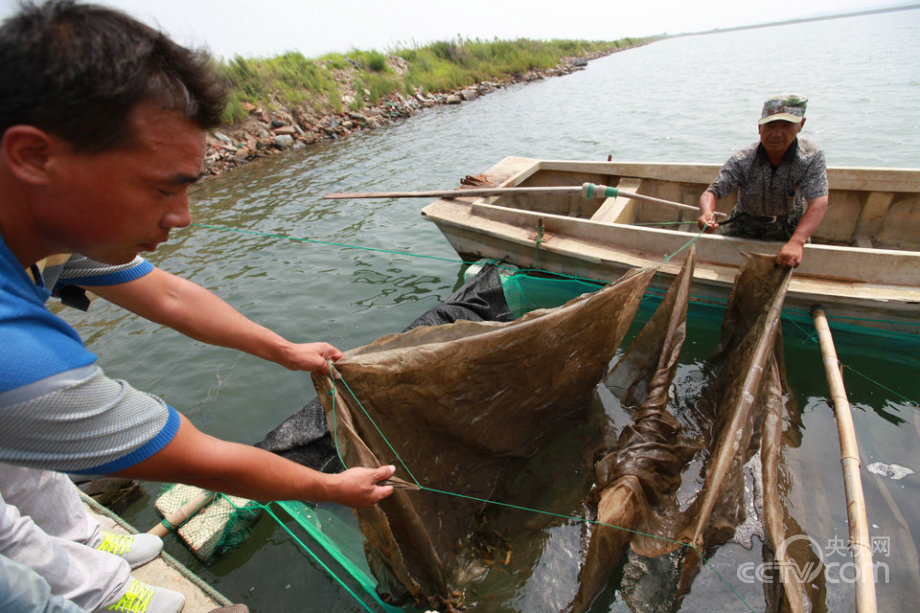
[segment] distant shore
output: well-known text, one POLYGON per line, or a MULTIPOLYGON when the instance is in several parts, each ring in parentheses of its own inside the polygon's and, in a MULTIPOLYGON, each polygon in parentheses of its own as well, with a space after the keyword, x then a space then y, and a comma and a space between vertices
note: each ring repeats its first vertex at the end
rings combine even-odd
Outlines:
MULTIPOLYGON (((574 57, 564 57, 555 67, 530 70, 441 92, 429 93, 420 88, 414 88, 413 94, 393 92, 358 110, 345 108, 338 112, 318 112, 308 105, 287 105, 277 103, 279 96, 272 96, 272 108, 243 101, 240 108, 247 114, 242 119, 220 127, 208 135, 204 169, 206 175, 220 175, 246 164, 291 150, 304 149, 315 143, 340 139, 360 131, 371 130, 415 115, 427 109, 440 105, 463 104, 513 84, 531 82, 551 77, 563 76, 585 68, 589 61, 620 51, 640 46, 657 39, 644 39, 620 47, 585 53, 574 57)), ((343 102, 350 103, 360 94, 361 81, 345 71, 336 77, 343 102)), ((385 57, 391 71, 406 71, 405 62, 398 57, 390 55, 385 57)))
POLYGON ((713 29, 704 31, 683 33, 670 35, 663 35, 669 37, 694 36, 774 27, 853 17, 893 12, 898 11, 920 9, 920 3, 862 10, 803 18, 792 19, 770 22, 760 24, 713 29))

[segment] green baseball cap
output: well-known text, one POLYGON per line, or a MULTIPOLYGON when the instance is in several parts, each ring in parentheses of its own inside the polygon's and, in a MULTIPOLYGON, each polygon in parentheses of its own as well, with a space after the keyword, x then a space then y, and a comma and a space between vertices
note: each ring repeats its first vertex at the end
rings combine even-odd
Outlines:
POLYGON ((760 125, 779 120, 795 123, 800 123, 804 118, 807 102, 807 97, 791 94, 785 94, 772 97, 765 102, 759 124, 760 125))

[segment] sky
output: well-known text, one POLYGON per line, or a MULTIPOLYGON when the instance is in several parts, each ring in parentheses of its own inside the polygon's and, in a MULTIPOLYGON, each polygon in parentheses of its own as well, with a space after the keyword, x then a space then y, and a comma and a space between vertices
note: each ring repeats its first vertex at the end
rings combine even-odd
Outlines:
MULTIPOLYGON (((216 56, 228 59, 238 55, 248 58, 275 56, 293 50, 313 59, 332 52, 345 53, 352 49, 386 51, 460 37, 480 40, 527 38, 540 40, 561 39, 603 40, 700 31, 916 3, 904 0, 802 0, 798 2, 767 0, 556 0, 340 0, 335 2, 324 0, 94 0, 121 9, 188 46, 206 47, 216 56)), ((15 12, 20 0, 0 0, 0 20, 15 12)))

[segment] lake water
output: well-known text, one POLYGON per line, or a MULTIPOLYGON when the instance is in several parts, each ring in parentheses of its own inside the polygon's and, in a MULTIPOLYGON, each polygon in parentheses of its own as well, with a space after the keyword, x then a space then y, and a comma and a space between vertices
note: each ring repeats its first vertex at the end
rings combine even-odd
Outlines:
MULTIPOLYGON (((564 159, 721 163, 735 150, 756 140, 756 122, 764 98, 787 91, 804 93, 810 98, 804 134, 823 145, 829 165, 918 167, 920 147, 920 9, 887 14, 665 40, 591 62, 586 70, 563 77, 510 87, 461 106, 435 108, 399 124, 259 162, 201 184, 192 193, 194 222, 235 231, 190 226, 149 258, 163 268, 210 288, 250 317, 295 340, 326 340, 346 350, 400 329, 448 295, 457 284, 462 265, 434 225, 420 218, 421 200, 322 201, 327 192, 454 188, 465 175, 480 173, 507 155, 564 159)), ((88 314, 66 312, 108 373, 162 396, 210 434, 252 444, 315 396, 309 377, 229 350, 202 345, 98 301, 88 314)), ((916 542, 920 532, 920 440, 918 356, 911 348, 844 337, 837 339, 865 467, 875 462, 916 471, 900 479, 863 470, 871 535, 879 546, 875 559, 889 570, 878 582, 879 610, 909 610, 920 603, 916 542)), ((792 395, 802 410, 801 439, 786 450, 790 512, 807 533, 824 546, 827 562, 848 562, 833 546, 848 535, 836 430, 819 350, 810 330, 786 328, 786 358, 792 395)), ((233 600, 246 603, 255 611, 365 611, 270 520, 263 519, 243 547, 205 568, 171 538, 167 548, 233 600)), ((547 529, 547 551, 526 576, 516 577, 511 595, 483 596, 477 611, 550 611, 573 594, 580 528, 568 523, 547 529)), ((712 560, 733 590, 702 576, 681 610, 763 610, 763 586, 744 582, 735 570, 740 560, 760 561, 760 549, 727 544, 712 560)), ((690 393, 694 370, 715 344, 719 322, 703 317, 692 319, 676 393, 690 393)), ((852 584, 838 578, 827 582, 826 609, 853 610, 852 584)), ((159 520, 151 505, 159 486, 147 484, 147 496, 125 515, 141 530, 159 520)), ((593 610, 629 610, 613 590, 593 610)))

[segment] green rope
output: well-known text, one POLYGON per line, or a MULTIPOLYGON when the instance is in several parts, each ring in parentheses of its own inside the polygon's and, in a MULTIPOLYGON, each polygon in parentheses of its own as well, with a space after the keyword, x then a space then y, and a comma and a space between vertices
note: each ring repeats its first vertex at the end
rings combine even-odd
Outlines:
MULTIPOLYGON (((323 245, 362 250, 464 264, 470 263, 457 258, 449 258, 369 247, 330 242, 304 238, 203 224, 190 224, 193 226, 206 229, 223 231, 323 245)), ((543 270, 537 267, 526 269, 504 266, 498 263, 497 267, 524 274, 530 273, 547 274, 562 278, 593 283, 606 283, 597 279, 543 270)), ((810 319, 810 315, 807 311, 784 306, 783 319, 792 323, 799 328, 808 339, 816 343, 818 342, 816 334, 808 331, 789 314, 794 313, 810 319)), ((845 317, 827 314, 828 320, 840 323, 848 321, 858 321, 870 323, 892 324, 891 320, 866 318, 845 317)), ((664 263, 697 241, 703 234, 704 230, 692 238, 675 252, 664 257, 664 263)), ((538 239, 536 244, 535 265, 539 254, 538 246, 542 241, 543 226, 538 226, 538 239)), ((851 369, 883 389, 888 389, 886 386, 862 373, 851 369)), ((728 301, 706 297, 707 301, 726 303, 728 301)), ((920 321, 915 322, 897 322, 913 326, 920 326, 920 321)), ((649 295, 658 291, 663 294, 664 290, 657 290, 651 288, 645 293, 649 295)), ((740 253, 744 253, 732 241, 728 242, 740 253)), ((691 295, 692 299, 702 300, 703 296, 691 295)))
POLYGON ((820 342, 815 328, 812 328, 812 331, 807 330, 799 321, 791 317, 785 318, 785 320, 790 322, 793 325, 804 335, 806 340, 810 342, 819 344, 820 342))
POLYGON ((534 267, 537 268, 539 267, 539 257, 540 253, 539 249, 542 242, 545 228, 544 227, 541 219, 541 223, 538 224, 536 228, 536 235, 534 249, 535 249, 534 256, 534 267))
MULTIPOLYGON (((834 318, 836 319, 850 321, 880 323, 892 323, 891 320, 869 318, 846 316, 838 316, 834 318)), ((913 326, 920 328, 920 321, 901 321, 897 322, 894 322, 900 325, 913 326)))
POLYGON ((917 402, 905 396, 876 380, 845 364, 840 363, 841 368, 843 368, 877 385, 886 391, 898 397, 905 402, 914 406, 914 408, 920 408, 920 403, 917 402))
MULTIPOLYGON (((414 476, 386 436, 380 429, 360 402, 355 394, 348 385, 344 378, 339 371, 335 370, 333 363, 327 359, 327 364, 330 370, 332 385, 330 392, 334 404, 336 395, 336 379, 342 382, 348 392, 358 403, 378 433, 390 449, 417 486, 422 487, 418 480, 414 476)), ((336 449, 343 466, 348 467, 338 450, 338 444, 336 440, 336 449)), ((334 436, 337 435, 337 431, 333 431, 334 436)), ((335 409, 335 403, 332 408, 335 409)))
POLYGON ((694 244, 698 241, 705 231, 705 228, 697 234, 674 252, 665 256, 663 261, 667 262, 673 257, 688 247, 694 244))
POLYGON ((614 525, 594 520, 543 510, 516 505, 438 489, 420 485, 420 490, 456 497, 527 512, 569 520, 581 523, 606 527, 656 539, 693 550, 700 558, 744 605, 753 613, 754 610, 735 589, 702 554, 697 547, 692 544, 678 541, 632 529, 614 525))
MULTIPOLYGON (((463 264, 472 264, 459 258, 449 258, 403 251, 399 251, 341 243, 337 243, 306 238, 270 233, 211 225, 194 223, 189 225, 205 229, 252 235, 256 236, 303 242, 321 245, 383 253, 389 254, 463 264)), ((607 282, 599 279, 549 271, 538 268, 519 268, 497 264, 500 268, 523 273, 531 272, 550 275, 593 283, 606 284, 607 282)), ((861 321, 865 322, 891 324, 893 320, 866 318, 844 317, 828 314, 828 320, 861 321)), ((662 261, 666 262, 678 253, 699 239, 702 232, 676 251, 664 257, 662 261)), ((895 322, 901 325, 920 326, 920 321, 914 322, 895 322)), ((733 243, 729 243, 740 253, 744 253, 733 243)), ((793 309, 784 307, 784 311, 793 309)), ((542 245, 542 234, 539 241, 542 245)), ((807 314, 806 311, 799 312, 807 314)))
POLYGON ((368 605, 325 563, 280 519, 268 505, 258 503, 275 521, 278 525, 286 531, 303 550, 307 552, 312 559, 331 577, 343 588, 367 611, 374 613, 374 610, 368 605))
MULTIPOLYGON (((666 538, 592 520, 509 504, 423 486, 416 478, 342 377, 341 381, 391 450, 406 472, 420 489, 435 493, 470 499, 489 504, 556 517, 578 522, 594 524, 625 531, 661 540, 694 550, 700 558, 748 609, 753 612, 752 608, 711 564, 694 545, 671 540, 666 538)), ((216 230, 344 248, 355 249, 450 262, 468 263, 460 259, 450 258, 324 241, 278 234, 193 223, 192 226, 211 230, 216 230)), ((338 583, 366 610, 373 612, 343 580, 330 568, 265 505, 261 505, 286 532, 338 583)), ((531 272, 550 274, 564 278, 592 283, 604 283, 595 279, 547 271, 539 269, 539 247, 542 242, 544 228, 541 224, 537 229, 535 245, 534 269, 522 269, 496 264, 496 266, 524 274, 531 272)), ((329 393, 332 397, 333 429, 336 451, 343 466, 348 466, 341 454, 336 436, 337 428, 335 383, 336 377, 332 376, 333 388, 329 393)), ((908 398, 878 381, 842 363, 845 368, 909 403, 917 404, 908 398)), ((666 262, 691 245, 697 242, 706 230, 703 230, 674 252, 665 256, 663 261, 666 262)), ((861 321, 879 323, 890 323, 890 320, 878 319, 828 316, 829 319, 861 321)), ((794 319, 784 314, 784 318, 798 326, 808 339, 817 342, 815 335, 807 331, 794 319)), ((636 225, 679 225, 689 222, 662 222, 636 225)), ((910 325, 920 326, 920 322, 906 322, 910 325)), ((330 373, 333 373, 333 366, 329 361, 330 373)), ((744 253, 731 242, 739 253, 744 253)), ((654 288, 647 293, 654 293, 654 288)))
POLYGON ((671 226, 684 225, 694 223, 691 221, 684 220, 686 221, 660 222, 633 222, 628 225, 639 226, 671 226))
POLYGON ((213 230, 217 230, 251 235, 268 238, 274 238, 330 246, 353 249, 358 249, 395 255, 399 255, 451 262, 463 261, 456 258, 446 258, 442 257, 376 248, 337 243, 270 233, 248 230, 193 223, 192 226, 213 230))
MULTIPOLYGON (((434 488, 421 484, 408 468, 406 464, 354 392, 349 386, 339 371, 332 372, 333 367, 331 361, 327 361, 330 367, 332 387, 331 393, 334 400, 336 389, 336 380, 340 380, 359 407, 394 455, 421 491, 427 491, 433 493, 455 497, 537 514, 556 517, 581 523, 599 525, 648 537, 683 547, 689 548, 696 552, 699 557, 749 610, 754 613, 753 609, 725 578, 720 574, 694 545, 678 541, 632 529, 584 518, 516 505, 512 504, 434 488)), ((337 430, 332 433, 337 452, 344 467, 348 468, 338 449, 338 441, 337 430)))

